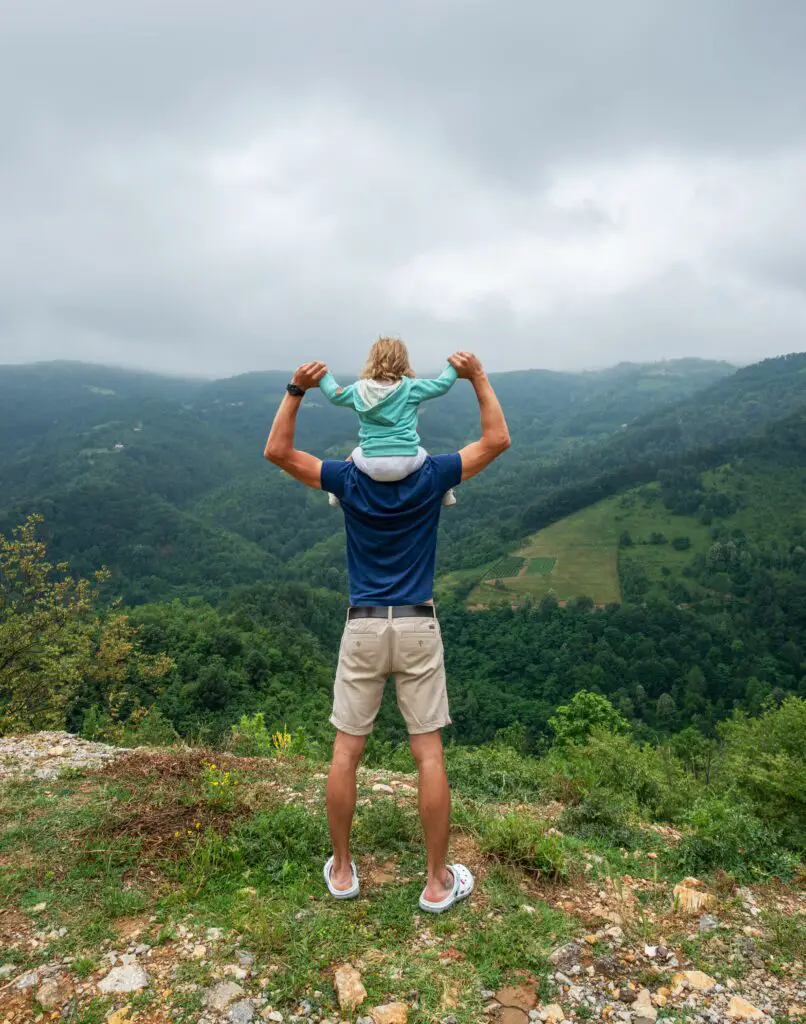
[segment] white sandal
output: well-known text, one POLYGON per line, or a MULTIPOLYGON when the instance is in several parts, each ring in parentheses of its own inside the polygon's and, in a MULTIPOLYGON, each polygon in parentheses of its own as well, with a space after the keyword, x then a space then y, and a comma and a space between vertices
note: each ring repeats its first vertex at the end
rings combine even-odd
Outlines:
POLYGON ((423 891, 419 900, 420 910, 431 913, 442 913, 461 900, 465 899, 472 893, 474 886, 474 877, 467 867, 459 863, 447 866, 453 875, 454 883, 451 893, 441 901, 431 901, 426 899, 423 891))
POLYGON ((355 863, 351 860, 352 883, 350 888, 344 890, 335 888, 331 881, 331 873, 335 857, 331 856, 324 865, 323 874, 329 892, 334 898, 343 900, 348 899, 352 899, 358 896, 360 891, 359 880, 355 863))

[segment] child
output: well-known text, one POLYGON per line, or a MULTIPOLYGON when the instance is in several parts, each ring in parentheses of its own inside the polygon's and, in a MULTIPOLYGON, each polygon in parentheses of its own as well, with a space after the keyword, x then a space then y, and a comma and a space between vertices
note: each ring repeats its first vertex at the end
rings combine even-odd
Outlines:
MULTIPOLYGON (((417 432, 418 407, 421 402, 441 396, 449 390, 457 378, 456 370, 449 364, 437 379, 416 379, 410 366, 407 348, 400 340, 382 337, 373 344, 359 381, 341 388, 329 372, 320 381, 320 389, 333 404, 351 407, 357 412, 359 420, 359 446, 354 449, 350 457, 358 469, 377 481, 400 481, 422 467, 427 455, 417 432)), ((443 505, 450 506, 457 503, 453 491, 449 490, 443 498, 443 505)), ((330 505, 338 506, 339 502, 335 495, 329 494, 330 505)))

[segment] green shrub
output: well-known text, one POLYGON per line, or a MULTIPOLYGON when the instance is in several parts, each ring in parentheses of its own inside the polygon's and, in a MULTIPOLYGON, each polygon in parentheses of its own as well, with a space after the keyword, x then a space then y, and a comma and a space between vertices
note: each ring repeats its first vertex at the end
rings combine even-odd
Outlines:
POLYGON ((758 817, 780 831, 784 842, 791 848, 802 851, 806 850, 806 699, 790 696, 777 707, 768 707, 758 718, 752 719, 739 712, 719 729, 725 743, 720 774, 726 785, 734 787, 752 806, 758 817))
POLYGON ((806 920, 803 915, 782 913, 778 911, 769 911, 764 916, 764 923, 769 930, 771 935, 768 945, 770 951, 782 956, 802 960, 806 959, 806 920))
POLYGON ((480 844, 482 851, 497 858, 503 863, 523 868, 540 876, 558 880, 567 878, 569 867, 568 858, 561 836, 546 833, 546 824, 525 815, 512 813, 503 817, 486 819, 480 827, 480 844))
POLYGON ((545 794, 569 804, 579 803, 590 794, 612 794, 614 801, 630 806, 653 819, 676 820, 695 796, 697 782, 683 770, 679 762, 668 749, 638 743, 628 736, 594 729, 584 744, 572 743, 553 748, 540 765, 545 794))
POLYGON ((366 766, 383 768, 387 770, 410 773, 415 770, 415 763, 410 751, 408 744, 394 744, 390 740, 380 739, 377 734, 373 733, 368 737, 362 761, 366 766))
POLYGON ((272 811, 259 813, 239 825, 230 835, 230 844, 238 853, 240 861, 248 867, 258 869, 273 878, 305 875, 321 869, 331 847, 325 816, 312 813, 300 804, 289 804, 272 811))
POLYGON ((780 833, 760 820, 749 807, 725 798, 710 797, 697 802, 688 816, 687 823, 691 831, 669 854, 670 862, 686 874, 694 874, 721 869, 740 881, 777 876, 788 881, 797 869, 798 859, 780 845, 780 833))
POLYGON ((125 746, 147 746, 162 747, 171 746, 179 741, 180 737, 172 724, 157 706, 152 706, 135 727, 126 727, 124 731, 123 742, 125 746))
POLYGON ((354 828, 354 837, 357 848, 385 855, 405 849, 412 843, 421 839, 421 828, 417 812, 411 806, 399 804, 391 797, 376 800, 360 809, 355 819, 354 828))
POLYGON ((472 797, 503 800, 536 798, 540 792, 540 762, 532 758, 522 756, 510 746, 499 743, 491 746, 475 747, 450 746, 445 750, 446 764, 450 785, 459 792, 472 797))
POLYGON ((644 832, 633 824, 634 809, 630 802, 621 796, 605 791, 598 790, 588 793, 578 804, 567 807, 558 821, 558 826, 563 832, 571 834, 583 839, 601 839, 613 846, 630 848, 644 844, 645 836, 644 832))
POLYGON ((275 752, 271 735, 266 726, 264 715, 261 711, 251 715, 243 714, 236 725, 232 725, 229 746, 230 751, 238 756, 253 757, 271 757, 275 752))
POLYGON ((615 733, 629 731, 629 724, 606 697, 591 691, 579 690, 571 699, 568 704, 557 707, 554 716, 547 721, 555 735, 555 744, 560 745, 584 742, 594 729, 615 733))

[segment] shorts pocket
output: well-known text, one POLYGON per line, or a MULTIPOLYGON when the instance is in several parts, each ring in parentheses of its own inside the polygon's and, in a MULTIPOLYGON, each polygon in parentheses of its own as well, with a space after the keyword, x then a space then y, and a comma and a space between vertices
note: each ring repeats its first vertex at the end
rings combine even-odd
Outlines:
POLYGON ((423 620, 398 631, 396 635, 395 671, 418 674, 432 670, 442 662, 442 642, 440 630, 435 620, 423 620))
POLYGON ((348 623, 343 633, 339 661, 341 674, 363 680, 380 676, 388 667, 388 653, 381 633, 386 627, 386 620, 354 620, 348 623))

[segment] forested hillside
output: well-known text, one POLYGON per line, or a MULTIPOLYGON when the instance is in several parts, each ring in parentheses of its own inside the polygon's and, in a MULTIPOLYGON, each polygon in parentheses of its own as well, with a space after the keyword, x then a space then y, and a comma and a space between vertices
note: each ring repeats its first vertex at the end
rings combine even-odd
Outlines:
MULTIPOLYGON (((493 377, 512 425, 514 445, 497 466, 459 490, 459 504, 443 516, 439 589, 458 742, 481 743, 517 722, 527 749, 541 747, 553 709, 582 688, 606 695, 641 737, 658 738, 693 725, 707 736, 738 707, 754 711, 787 693, 804 694, 806 635, 806 474, 806 355, 766 361, 727 375, 727 367, 690 360, 648 367, 623 366, 597 374, 512 373, 493 377)), ((324 740, 333 667, 345 606, 345 575, 341 519, 320 493, 304 489, 265 463, 260 452, 287 374, 252 374, 226 381, 180 381, 94 367, 54 364, 2 370, 2 531, 6 536, 33 511, 45 517, 37 528, 54 559, 66 559, 79 577, 109 566, 101 602, 120 594, 147 657, 171 659, 165 673, 136 672, 123 680, 115 713, 125 719, 153 707, 157 720, 187 736, 218 737, 242 714, 260 713, 324 740)), ((421 422, 424 439, 432 449, 454 449, 475 435, 477 414, 470 388, 460 382, 446 398, 427 405, 421 422)), ((301 443, 322 454, 342 455, 354 441, 355 419, 311 393, 300 417, 301 443)), ((111 713, 102 673, 85 672, 65 718, 74 729, 111 713)), ((390 698, 379 720, 378 741, 403 739, 390 698)))
MULTIPOLYGON (((201 593, 216 599, 236 583, 291 575, 317 579, 329 567, 328 580, 344 583, 339 520, 320 495, 307 494, 261 460, 262 447, 289 373, 254 373, 220 381, 169 378, 84 364, 54 363, 0 369, 0 529, 7 529, 31 511, 42 512, 54 553, 85 574, 103 562, 112 569, 119 590, 130 602, 201 593), (303 567, 293 561, 328 538, 330 558, 311 557, 303 567)), ((538 371, 493 376, 508 414, 515 443, 513 455, 489 474, 503 485, 526 466, 546 465, 564 453, 596 443, 623 429, 623 425, 717 382, 733 371, 728 365, 694 359, 646 366, 627 364, 599 373, 566 374, 538 371)), ((424 407, 421 426, 424 443, 433 451, 454 451, 476 434, 479 415, 469 386, 461 381, 447 396, 424 407)), ((355 444, 357 425, 351 412, 330 406, 318 392, 308 395, 299 426, 299 443, 319 454, 340 457, 355 444)), ((469 523, 477 548, 498 544, 499 517, 485 483, 467 489, 451 530, 460 548, 469 523)), ((521 508, 529 500, 521 491, 521 508)))

